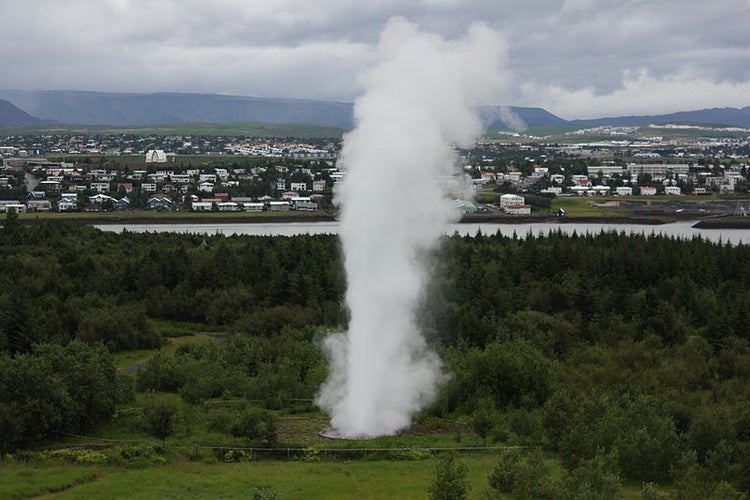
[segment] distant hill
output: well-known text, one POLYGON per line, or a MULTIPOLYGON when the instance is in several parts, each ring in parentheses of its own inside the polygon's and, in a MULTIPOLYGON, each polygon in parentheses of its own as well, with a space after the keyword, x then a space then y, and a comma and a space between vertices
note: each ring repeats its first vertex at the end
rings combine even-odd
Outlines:
POLYGON ((256 122, 273 123, 304 123, 346 128, 352 128, 351 103, 288 99, 275 99, 209 94, 158 93, 150 94, 111 93, 76 91, 26 91, 0 90, 0 98, 6 99, 35 116, 75 125, 141 126, 171 124, 187 122, 196 123, 256 122))
POLYGON ((20 109, 7 100, 0 99, 0 125, 20 125, 25 126, 42 124, 43 121, 35 117, 20 109))
POLYGON ((675 123, 732 126, 737 127, 750 128, 750 106, 742 108, 716 108, 679 112, 668 114, 648 116, 627 116, 580 120, 569 120, 567 125, 588 127, 608 125, 617 126, 635 126, 653 123, 675 123))
MULTIPOLYGON (((38 118, 74 125, 137 126, 152 126, 194 123, 258 122, 272 124, 308 124, 347 129, 353 128, 353 103, 295 99, 263 98, 212 94, 156 93, 148 94, 75 91, 34 91, 0 90, 0 98, 9 101, 30 119, 38 118)), ((622 126, 634 126, 652 123, 682 123, 750 127, 750 108, 718 108, 651 116, 627 116, 582 120, 565 120, 541 108, 523 107, 488 107, 482 107, 482 118, 489 130, 499 130, 512 128, 558 126, 575 127, 587 127, 607 125, 622 126)))

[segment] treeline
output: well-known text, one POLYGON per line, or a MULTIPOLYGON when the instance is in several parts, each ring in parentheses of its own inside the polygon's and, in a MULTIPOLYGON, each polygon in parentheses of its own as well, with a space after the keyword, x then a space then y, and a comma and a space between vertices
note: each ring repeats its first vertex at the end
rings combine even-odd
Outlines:
MULTIPOLYGON (((444 385, 436 403, 418 418, 423 425, 437 425, 458 419, 467 421, 484 441, 539 446, 555 452, 570 473, 601 475, 609 480, 670 481, 699 498, 715 491, 750 491, 750 247, 664 237, 603 233, 594 235, 505 237, 500 235, 446 236, 428 266, 435 271, 417 317, 452 377, 444 385)), ((190 406, 218 397, 252 399, 273 410, 290 408, 293 400, 313 398, 327 370, 316 340, 332 329, 346 328, 347 315, 342 303, 345 282, 338 240, 335 236, 258 237, 106 233, 82 226, 57 223, 22 226, 6 221, 0 248, 0 346, 6 366, 43 357, 46 346, 105 346, 111 351, 156 346, 162 342, 149 319, 186 320, 220 326, 229 333, 223 345, 181 347, 173 356, 157 356, 136 377, 136 389, 176 392, 190 406)), ((10 392, 0 383, 0 405, 6 412, 20 395, 10 392)), ((232 429, 237 425, 219 421, 215 429, 232 429)))

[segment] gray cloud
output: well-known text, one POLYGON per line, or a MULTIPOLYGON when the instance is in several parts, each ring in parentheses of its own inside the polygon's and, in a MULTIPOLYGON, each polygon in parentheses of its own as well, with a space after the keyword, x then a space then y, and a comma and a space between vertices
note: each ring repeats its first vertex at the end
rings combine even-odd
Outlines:
POLYGON ((358 93, 357 76, 371 63, 379 34, 388 19, 400 14, 424 29, 449 37, 460 36, 473 21, 481 20, 503 34, 508 48, 509 88, 495 101, 509 105, 542 106, 567 118, 600 116, 624 110, 633 114, 690 109, 708 106, 749 106, 750 56, 750 3, 746 0, 681 0, 531 0, 519 6, 518 2, 473 0, 385 0, 354 2, 347 0, 86 0, 21 2, 0 0, 4 22, 0 35, 4 69, 2 87, 28 89, 75 89, 144 92, 161 91, 206 92, 351 101, 358 93))

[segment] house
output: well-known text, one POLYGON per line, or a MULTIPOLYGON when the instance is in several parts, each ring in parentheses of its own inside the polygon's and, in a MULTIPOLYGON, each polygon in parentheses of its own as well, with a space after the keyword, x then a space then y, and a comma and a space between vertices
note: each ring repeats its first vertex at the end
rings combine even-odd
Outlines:
POLYGON ((312 191, 315 192, 321 192, 325 190, 326 186, 326 181, 324 180, 317 180, 313 181, 313 186, 312 191))
POLYGON ((554 174, 550 176, 550 181, 555 184, 562 184, 565 180, 565 176, 561 174, 554 174))
POLYGON ((117 192, 122 191, 126 193, 131 193, 133 190, 133 184, 128 182, 129 183, 118 183, 117 186, 117 192))
POLYGON ((88 197, 90 203, 95 204, 101 204, 110 200, 114 202, 116 200, 110 196, 100 193, 99 194, 91 196, 88 197))
POLYGON ((274 211, 287 211, 290 209, 290 205, 289 201, 270 201, 269 204, 269 210, 274 211))
POLYGON ((632 187, 628 187, 620 186, 621 187, 616 187, 616 191, 615 194, 619 196, 632 196, 633 192, 633 188, 632 187))
POLYGON ((174 208, 174 203, 169 197, 165 196, 157 196, 152 197, 147 201, 146 206, 147 209, 163 209, 170 210, 174 208))
POLYGON ((108 182, 92 182, 90 185, 90 189, 99 193, 109 192, 110 190, 110 183, 108 182))
POLYGON ((77 193, 62 193, 60 199, 57 203, 57 207, 58 211, 62 212, 69 211, 74 211, 78 209, 77 202, 77 193))
POLYGON ((500 197, 500 207, 503 208, 507 206, 524 205, 525 203, 525 199, 523 196, 512 194, 505 194, 500 197))
POLYGON ((241 202, 241 206, 244 211, 251 212, 261 212, 265 209, 265 204, 261 202, 241 202))
POLYGON ((43 199, 31 199, 27 201, 26 206, 28 211, 51 211, 51 204, 49 200, 43 199))
POLYGON ((116 210, 127 210, 130 206, 130 201, 128 197, 127 196, 123 196, 120 200, 116 200, 113 205, 116 210))
POLYGON ((145 163, 162 163, 167 162, 167 157, 166 153, 162 150, 148 150, 145 157, 145 163))
POLYGON ((518 215, 531 215, 531 206, 523 204, 521 205, 508 205, 504 207, 505 214, 518 215))
POLYGON ((198 185, 198 191, 203 192, 213 192, 214 188, 214 184, 210 182, 206 181, 202 182, 198 185))
POLYGON ((194 211, 211 211, 213 208, 213 202, 207 201, 193 201, 191 205, 191 209, 194 211))
POLYGON ((155 183, 142 183, 141 186, 141 190, 144 192, 156 192, 157 190, 157 184, 155 183))
POLYGON ((0 200, 0 212, 7 212, 10 210, 14 210, 16 214, 25 213, 26 209, 26 205, 20 203, 16 200, 0 200))
POLYGON ((239 207, 238 203, 231 201, 224 201, 217 203, 217 209, 220 211, 238 211, 239 207))
POLYGON ((44 180, 39 182, 39 186, 47 192, 59 192, 62 187, 62 183, 59 181, 48 180, 44 180))
POLYGON ((291 208, 301 211, 313 211, 317 210, 318 206, 316 202, 311 201, 311 197, 295 197, 290 199, 291 204, 291 208))
POLYGON ((295 192, 306 191, 307 191, 308 187, 306 182, 291 182, 290 185, 290 190, 295 192))
POLYGON ((640 194, 646 196, 652 196, 656 195, 656 187, 650 186, 642 186, 640 189, 640 194))
POLYGON ((455 199, 451 203, 453 207, 460 211, 462 213, 467 214, 467 213, 471 214, 477 212, 477 206, 472 202, 468 200, 459 199, 455 199))
POLYGON ((681 188, 678 186, 665 186, 665 194, 668 195, 681 195, 681 188))

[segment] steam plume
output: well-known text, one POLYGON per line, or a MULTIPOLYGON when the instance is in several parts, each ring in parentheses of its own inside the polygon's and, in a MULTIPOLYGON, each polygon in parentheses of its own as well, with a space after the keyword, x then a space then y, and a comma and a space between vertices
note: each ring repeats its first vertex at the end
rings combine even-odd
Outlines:
POLYGON ((365 93, 355 102, 356 129, 346 135, 340 161, 347 173, 337 197, 342 207, 340 234, 343 246, 348 284, 346 300, 350 314, 349 331, 331 336, 325 342, 331 372, 318 397, 319 406, 330 413, 332 430, 341 437, 370 437, 393 434, 409 426, 413 414, 431 402, 442 375, 440 359, 428 349, 415 321, 414 309, 425 284, 426 273, 419 256, 434 245, 457 215, 443 194, 438 178, 454 170, 453 144, 468 145, 481 133, 481 123, 475 111, 480 103, 493 102, 502 82, 500 67, 506 50, 499 36, 483 24, 472 25, 465 37, 449 41, 422 31, 400 17, 389 20, 379 40, 376 64, 360 78, 365 93))

